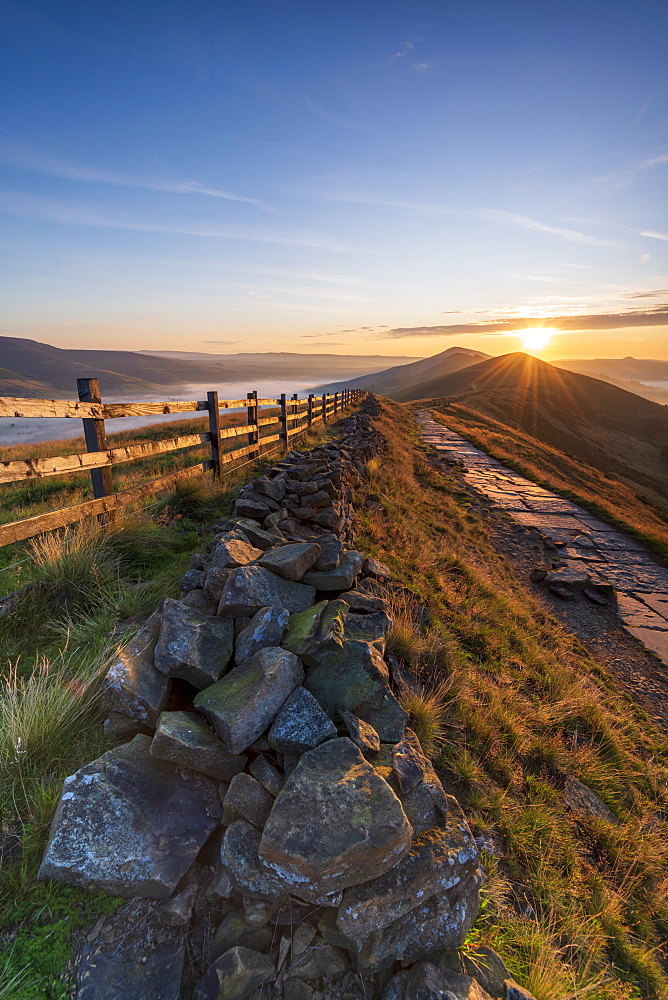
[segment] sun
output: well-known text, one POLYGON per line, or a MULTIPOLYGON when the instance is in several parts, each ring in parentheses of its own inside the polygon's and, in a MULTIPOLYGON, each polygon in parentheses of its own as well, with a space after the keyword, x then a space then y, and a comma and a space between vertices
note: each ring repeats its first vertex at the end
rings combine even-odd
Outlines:
POLYGON ((538 327, 524 330, 521 333, 525 349, 529 351, 541 350, 547 346, 552 336, 556 331, 552 328, 538 327))

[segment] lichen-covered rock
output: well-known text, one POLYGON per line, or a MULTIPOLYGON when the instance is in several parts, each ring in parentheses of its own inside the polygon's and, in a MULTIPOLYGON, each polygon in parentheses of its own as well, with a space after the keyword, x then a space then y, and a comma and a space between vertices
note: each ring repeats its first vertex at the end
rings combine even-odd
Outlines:
POLYGON ((223 801, 224 811, 231 810, 260 830, 264 825, 273 805, 274 799, 266 789, 254 777, 246 773, 239 773, 231 781, 223 801))
POLYGON ((528 990, 521 986, 514 979, 510 978, 504 981, 504 1000, 537 1000, 528 990))
POLYGON ((204 615, 178 601, 166 597, 163 607, 160 634, 155 650, 154 662, 157 670, 168 676, 180 678, 201 689, 208 686, 220 678, 227 668, 233 653, 234 631, 232 621, 204 615))
POLYGON ((375 880, 346 889, 338 913, 337 928, 352 949, 358 953, 360 966, 370 971, 380 968, 390 960, 416 961, 439 949, 458 949, 477 916, 479 904, 479 889, 482 879, 477 848, 462 812, 455 800, 451 800, 447 822, 415 838, 408 853, 395 867, 375 880))
POLYGON ((299 687, 289 697, 276 717, 268 734, 269 744, 279 753, 302 753, 317 746, 327 740, 337 736, 337 729, 322 709, 313 695, 303 687, 299 687))
POLYGON ((180 711, 162 712, 149 753, 157 758, 200 771, 220 781, 228 782, 244 768, 247 758, 242 755, 234 755, 230 754, 205 721, 194 712, 180 711))
POLYGON ((298 542, 292 544, 277 546, 264 552, 259 561, 261 565, 266 567, 286 580, 299 581, 303 576, 313 565, 320 552, 319 543, 298 542))
POLYGON ((279 607, 264 607, 259 610, 237 636, 235 651, 235 662, 240 664, 263 648, 280 646, 291 614, 287 609, 279 607))
POLYGON ((314 695, 327 713, 334 718, 342 711, 349 711, 370 724, 377 732, 381 740, 394 743, 403 738, 407 716, 389 689, 389 672, 379 649, 375 644, 357 640, 351 640, 346 642, 334 652, 322 653, 317 664, 307 671, 305 685, 314 695))
POLYGON ((382 562, 370 557, 364 560, 362 571, 365 576, 382 581, 390 580, 392 576, 391 572, 382 562))
POLYGON ((103 702, 110 711, 135 719, 154 730, 159 715, 167 701, 171 686, 171 680, 154 668, 154 652, 160 629, 160 614, 152 615, 127 645, 118 649, 117 659, 109 669, 103 682, 100 695, 103 702))
POLYGON ((113 742, 118 743, 122 743, 127 742, 139 734, 151 735, 151 729, 144 724, 121 713, 115 712, 111 712, 108 717, 104 720, 103 727, 105 736, 113 742))
POLYGON ((211 956, 215 960, 231 948, 236 946, 240 946, 264 953, 269 952, 272 942, 272 934, 270 928, 265 926, 259 927, 251 925, 238 913, 232 912, 227 915, 218 928, 214 936, 211 948, 211 956))
POLYGON ((269 606, 276 606, 284 608, 291 612, 303 611, 312 605, 315 597, 315 589, 305 584, 283 579, 263 566, 249 566, 233 569, 228 578, 223 591, 218 610, 219 616, 234 617, 241 615, 254 615, 262 608, 269 606))
POLYGON ((213 605, 213 614, 215 614, 228 577, 231 571, 231 568, 224 568, 217 566, 209 566, 204 574, 203 590, 203 594, 207 602, 213 605))
POLYGON ((112 749, 65 780, 38 875, 41 880, 51 879, 71 885, 121 896, 163 898, 171 893, 217 825, 220 813, 216 781, 202 774, 180 770, 177 766, 150 756, 150 737, 139 735, 126 745, 112 749))
POLYGON ((276 535, 266 531, 259 527, 256 521, 248 518, 240 517, 235 519, 228 521, 225 526, 233 529, 237 528, 241 530, 251 544, 260 549, 264 550, 276 544, 276 535))
POLYGON ((274 977, 274 964, 269 956, 241 946, 234 946, 214 962, 195 989, 193 996, 195 1000, 243 1000, 266 982, 274 977))
POLYGON ((314 901, 338 890, 376 877, 395 865, 408 852, 412 831, 399 801, 390 787, 365 760, 360 751, 347 737, 328 741, 303 755, 276 800, 264 830, 260 847, 260 858, 291 886, 292 893, 308 901, 314 901))
POLYGON ((267 496, 276 502, 280 503, 285 495, 286 489, 286 482, 284 478, 279 476, 273 479, 265 476, 255 480, 253 486, 255 492, 261 495, 267 496))
POLYGON ((340 600, 345 601, 353 612, 371 613, 387 611, 387 602, 384 598, 377 596, 373 596, 365 591, 360 589, 354 589, 349 591, 343 592, 340 596, 340 600))
POLYGON ((504 983, 511 978, 511 974, 502 959, 494 949, 486 945, 477 944, 462 957, 463 970, 466 974, 476 979, 480 986, 495 998, 504 996, 504 983))
POLYGON ((282 641, 282 645, 301 657, 306 666, 316 666, 326 654, 335 654, 341 650, 343 645, 344 623, 348 607, 341 601, 323 601, 301 613, 292 615, 288 627, 282 641))
MULTIPOLYGON (((343 591, 351 588, 363 564, 364 556, 356 550, 347 550, 343 554, 337 566, 330 571, 311 571, 304 575, 304 583, 311 585, 321 591, 343 591)), ((321 514, 311 518, 317 523, 324 523, 321 514)))
POLYGON ((385 641, 395 623, 384 610, 367 614, 348 613, 345 618, 344 625, 344 640, 357 639, 369 642, 382 643, 383 650, 385 641))
POLYGON ((226 829, 221 846, 221 862, 238 890, 250 897, 269 901, 287 897, 291 890, 288 882, 280 876, 259 857, 259 850, 261 839, 260 831, 244 819, 239 819, 232 822, 226 829))
POLYGON ((303 682, 303 668, 301 662, 294 654, 280 648, 268 647, 259 651, 216 683, 199 693, 194 700, 194 706, 209 722, 230 753, 239 754, 257 740, 273 721, 278 712, 291 693, 303 682))

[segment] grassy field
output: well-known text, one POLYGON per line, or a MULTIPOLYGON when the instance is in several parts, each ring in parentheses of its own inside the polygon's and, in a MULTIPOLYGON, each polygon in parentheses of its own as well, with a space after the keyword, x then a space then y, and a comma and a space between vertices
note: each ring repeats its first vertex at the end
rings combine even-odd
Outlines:
POLYGON ((663 557, 668 559, 668 515, 618 479, 522 431, 507 425, 463 402, 445 404, 442 399, 419 403, 433 410, 434 418, 466 438, 473 444, 521 474, 545 487, 581 505, 606 521, 638 538, 663 557))
POLYGON ((668 998, 668 740, 616 686, 581 645, 545 612, 491 543, 484 520, 470 509, 455 472, 431 464, 418 438, 409 409, 386 402, 380 424, 390 447, 382 462, 373 462, 371 486, 386 512, 364 511, 359 545, 389 565, 397 579, 419 596, 401 606, 389 648, 417 671, 431 708, 417 712, 418 728, 431 727, 432 756, 450 790, 460 799, 477 836, 483 836, 491 850, 482 853, 488 876, 482 913, 468 944, 489 943, 505 958, 516 978, 541 1000, 668 998), (615 824, 574 815, 565 808, 562 791, 567 778, 579 779, 599 795, 618 818, 615 824), (419 603, 428 606, 433 624, 425 636, 419 625, 419 603))
MULTIPOLYGON (((178 597, 178 583, 191 557, 211 536, 210 524, 226 514, 239 485, 262 473, 263 463, 243 463, 215 485, 209 474, 187 481, 161 500, 158 507, 121 518, 113 527, 101 532, 96 521, 42 537, 24 546, 29 555, 20 581, 27 586, 0 619, 0 909, 0 1000, 64 1000, 72 995, 67 971, 77 932, 91 925, 99 915, 117 906, 121 901, 35 881, 35 876, 63 778, 110 747, 102 732, 103 713, 97 699, 98 688, 117 645, 128 639, 164 596, 178 597)), ((308 448, 337 433, 334 424, 292 438, 293 447, 308 448)), ((174 423, 150 428, 152 436, 167 428, 174 434, 174 423)), ((65 454, 59 441, 57 454, 65 454)), ((76 452, 77 443, 66 442, 76 452)), ((149 478, 144 468, 140 479, 149 478)))

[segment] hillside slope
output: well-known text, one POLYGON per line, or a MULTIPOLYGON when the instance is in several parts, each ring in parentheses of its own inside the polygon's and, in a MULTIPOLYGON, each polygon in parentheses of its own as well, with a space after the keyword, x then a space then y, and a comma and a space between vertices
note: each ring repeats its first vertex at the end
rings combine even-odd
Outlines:
POLYGON ((322 391, 334 391, 343 385, 346 389, 353 388, 366 388, 373 392, 395 399, 404 398, 408 399, 417 398, 410 393, 419 392, 419 387, 427 380, 435 379, 490 358, 488 354, 458 347, 453 347, 437 355, 407 364, 399 364, 391 368, 359 377, 342 383, 332 383, 318 387, 322 391))
MULTIPOLYGON (((638 490, 663 509, 668 509, 668 464, 662 453, 668 443, 668 409, 597 379, 565 371, 523 354, 509 354, 422 384, 422 398, 444 398, 450 403, 457 402, 575 457, 638 490)), ((411 394, 404 394, 403 399, 416 398, 411 394)))

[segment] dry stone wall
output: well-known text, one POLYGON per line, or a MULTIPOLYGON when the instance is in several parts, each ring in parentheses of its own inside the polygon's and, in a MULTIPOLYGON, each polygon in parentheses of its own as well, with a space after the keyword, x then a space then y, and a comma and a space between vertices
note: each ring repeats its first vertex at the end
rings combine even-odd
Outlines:
POLYGON ((293 452, 239 492, 231 517, 222 522, 205 551, 193 557, 178 601, 167 598, 109 670, 102 692, 109 710, 105 731, 119 744, 65 780, 39 876, 129 900, 84 942, 78 962, 78 1000, 242 1000, 246 997, 303 1000, 363 997, 392 1000, 437 996, 504 996, 502 981, 491 995, 474 978, 448 971, 429 959, 458 949, 476 918, 482 877, 476 846, 458 802, 446 794, 397 700, 383 652, 392 623, 380 583, 389 571, 354 548, 354 493, 365 481, 365 462, 383 452, 383 440, 372 423, 378 404, 371 397, 343 425, 342 441, 307 452, 293 452))

